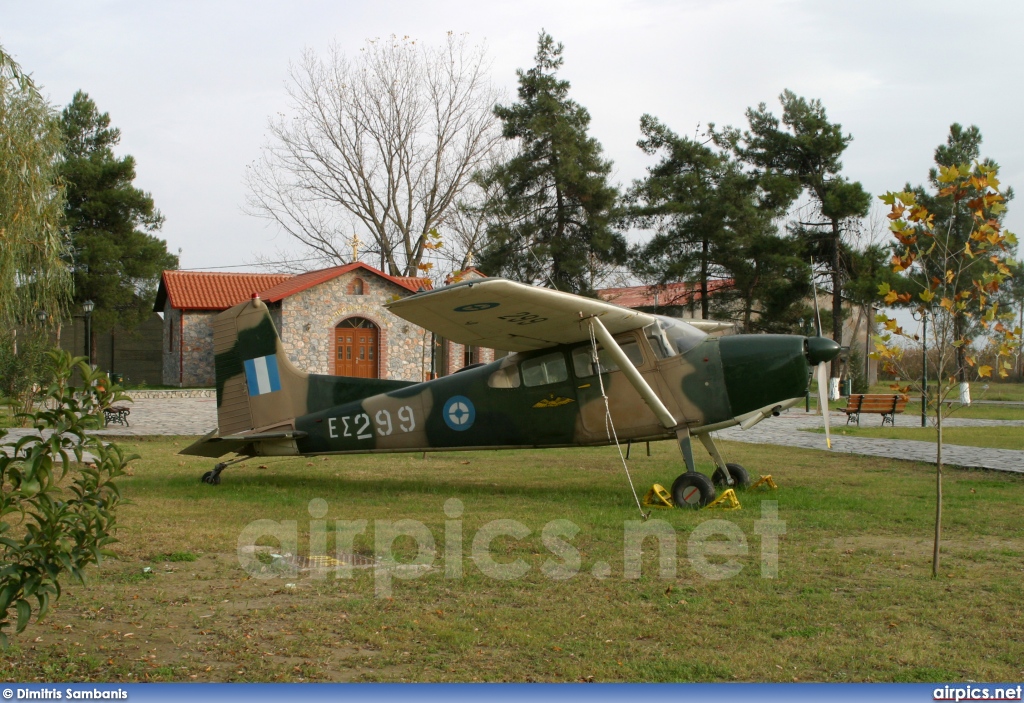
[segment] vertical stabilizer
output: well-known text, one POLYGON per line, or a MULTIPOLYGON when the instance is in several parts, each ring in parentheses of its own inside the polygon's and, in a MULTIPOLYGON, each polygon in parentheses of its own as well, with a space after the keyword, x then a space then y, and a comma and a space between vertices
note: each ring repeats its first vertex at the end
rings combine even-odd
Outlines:
POLYGON ((180 452, 184 454, 217 457, 232 452, 245 454, 262 453, 278 455, 296 453, 297 449, 289 440, 287 448, 280 444, 284 437, 275 437, 271 447, 266 440, 249 441, 244 435, 251 433, 287 433, 294 429, 296 417, 415 385, 406 381, 354 378, 307 374, 295 368, 287 358, 266 304, 254 295, 252 301, 237 305, 217 315, 213 320, 218 429, 180 452))
POLYGON ((265 302, 254 296, 252 300, 229 309, 214 318, 214 344, 219 434, 223 436, 253 430, 265 430, 292 424, 295 417, 308 412, 309 375, 298 370, 288 361, 265 302))

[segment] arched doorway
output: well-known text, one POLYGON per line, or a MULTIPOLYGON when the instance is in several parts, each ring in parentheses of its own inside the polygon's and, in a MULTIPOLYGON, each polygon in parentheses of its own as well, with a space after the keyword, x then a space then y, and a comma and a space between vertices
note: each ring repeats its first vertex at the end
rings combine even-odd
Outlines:
POLYGON ((365 378, 378 378, 379 330, 374 323, 364 318, 352 317, 344 320, 338 324, 335 330, 335 375, 365 378))

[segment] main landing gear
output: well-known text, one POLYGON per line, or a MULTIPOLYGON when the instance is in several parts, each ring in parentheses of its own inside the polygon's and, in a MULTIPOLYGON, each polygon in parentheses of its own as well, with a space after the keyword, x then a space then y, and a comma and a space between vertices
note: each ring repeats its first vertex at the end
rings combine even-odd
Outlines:
POLYGON ((247 460, 252 457, 244 456, 229 461, 216 464, 213 470, 204 473, 201 478, 201 482, 213 485, 219 485, 221 481, 220 476, 221 472, 230 465, 240 463, 247 460))
POLYGON ((751 482, 749 474, 741 465, 725 462, 709 433, 702 433, 698 436, 718 467, 711 478, 696 471, 692 450, 692 445, 688 428, 682 427, 675 432, 687 471, 676 479, 672 486, 671 493, 674 504, 680 507, 701 508, 716 500, 716 486, 723 488, 744 489, 750 486, 751 482))

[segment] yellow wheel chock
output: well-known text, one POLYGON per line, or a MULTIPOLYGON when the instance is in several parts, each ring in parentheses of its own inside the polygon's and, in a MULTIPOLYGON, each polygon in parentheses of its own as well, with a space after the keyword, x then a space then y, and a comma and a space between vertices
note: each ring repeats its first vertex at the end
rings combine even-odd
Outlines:
POLYGON ((778 486, 773 480, 771 475, 765 475, 749 487, 748 492, 759 488, 765 490, 777 490, 778 486))
POLYGON ((654 484, 650 490, 645 495, 642 500, 642 504, 649 507, 662 508, 674 508, 674 503, 668 491, 661 484, 654 484))
POLYGON ((734 489, 731 488, 726 490, 712 502, 707 505, 704 509, 717 509, 730 510, 741 509, 741 505, 735 493, 734 489))
MULTIPOLYGON (((644 506, 656 508, 671 508, 675 507, 674 501, 668 491, 660 484, 654 484, 641 501, 644 506)), ((726 490, 713 501, 704 508, 711 509, 734 510, 743 508, 734 490, 730 488, 726 490)), ((777 486, 770 475, 762 477, 747 490, 752 490, 760 487, 775 490, 777 486)))

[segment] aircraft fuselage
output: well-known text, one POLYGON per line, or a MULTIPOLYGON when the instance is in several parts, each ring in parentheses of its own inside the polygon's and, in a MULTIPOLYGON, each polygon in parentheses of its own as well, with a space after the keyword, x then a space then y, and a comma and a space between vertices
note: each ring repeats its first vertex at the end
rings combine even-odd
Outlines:
MULTIPOLYGON (((605 445, 609 443, 604 394, 619 441, 673 438, 675 431, 664 426, 619 369, 596 374, 590 342, 516 354, 441 378, 366 397, 296 418, 294 427, 300 436, 287 450, 278 443, 267 447, 266 453, 320 454, 605 445)), ((679 424, 695 432, 737 424, 746 415, 801 399, 807 390, 809 366, 804 337, 788 335, 737 335, 718 338, 704 337, 683 353, 658 353, 659 341, 640 330, 615 338, 679 424)))

